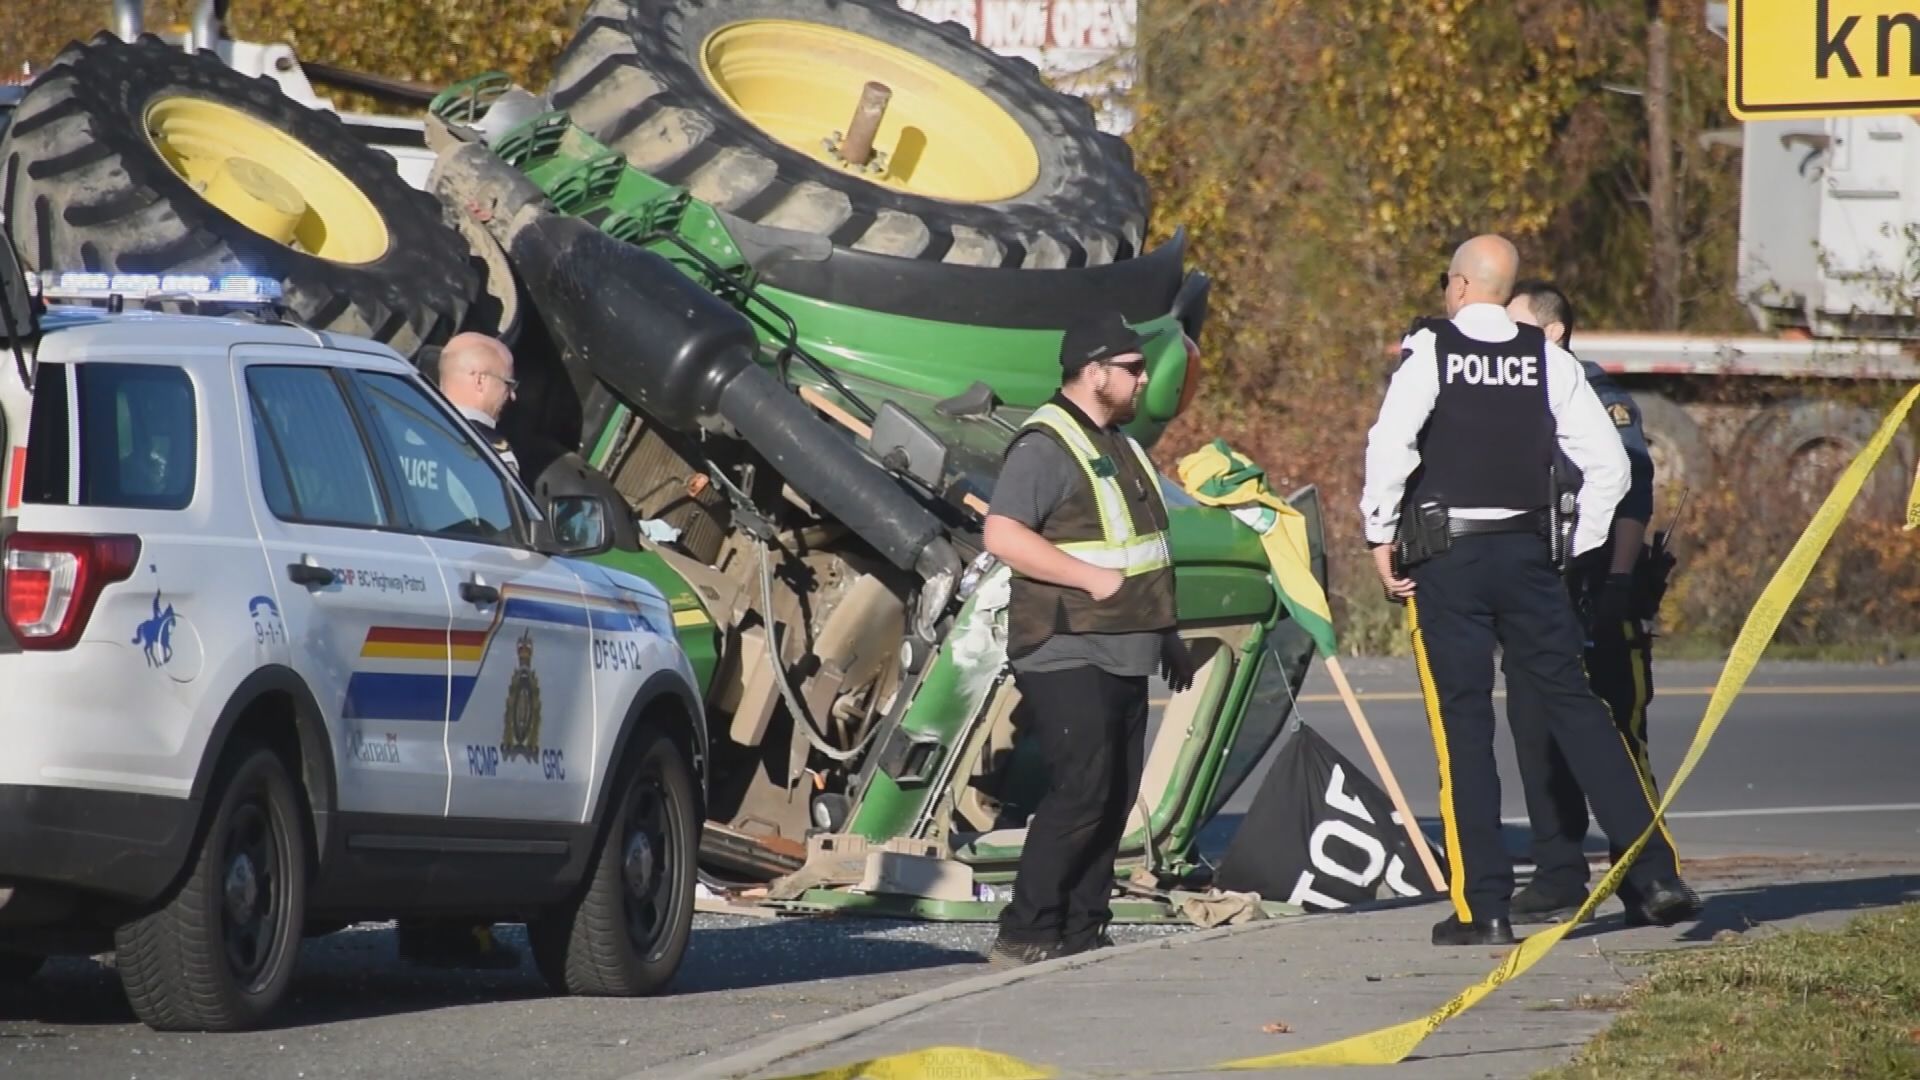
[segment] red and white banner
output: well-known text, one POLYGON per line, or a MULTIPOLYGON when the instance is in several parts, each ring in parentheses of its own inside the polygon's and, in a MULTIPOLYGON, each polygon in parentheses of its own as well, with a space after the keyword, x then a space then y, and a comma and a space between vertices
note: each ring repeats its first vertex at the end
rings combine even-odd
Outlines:
POLYGON ((903 7, 933 21, 954 21, 968 27, 976 41, 996 51, 1039 50, 1093 53, 1106 57, 1135 43, 1136 9, 1131 0, 900 0, 903 7))
POLYGON ((1130 116, 1106 99, 1131 87, 1134 68, 1132 50, 1136 42, 1137 10, 1136 0, 899 0, 902 7, 934 22, 952 21, 967 27, 975 42, 1004 55, 1021 56, 1031 61, 1060 89, 1087 97, 1099 107, 1102 128, 1123 132, 1130 124, 1130 116))

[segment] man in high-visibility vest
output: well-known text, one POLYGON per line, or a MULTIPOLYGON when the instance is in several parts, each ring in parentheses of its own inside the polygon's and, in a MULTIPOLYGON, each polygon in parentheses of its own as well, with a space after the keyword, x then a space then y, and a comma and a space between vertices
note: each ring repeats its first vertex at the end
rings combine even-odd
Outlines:
POLYGON ((1021 697, 1015 722, 1023 737, 1036 739, 1051 778, 1030 824, 1010 902, 988 959, 996 965, 1019 965, 1109 945, 1114 859, 1141 782, 1150 676, 1161 670, 1176 694, 1191 686, 1194 665, 1177 634, 1167 512, 1152 462, 1120 426, 1132 418, 1148 381, 1143 338, 1115 311, 1074 322, 1062 336, 1062 390, 1033 413, 1008 449, 984 528, 985 548, 1012 570, 1007 651, 1021 697))

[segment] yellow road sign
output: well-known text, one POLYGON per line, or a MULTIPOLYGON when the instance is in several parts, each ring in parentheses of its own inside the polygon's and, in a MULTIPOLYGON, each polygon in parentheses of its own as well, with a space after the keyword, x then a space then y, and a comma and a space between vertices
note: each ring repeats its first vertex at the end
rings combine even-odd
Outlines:
POLYGON ((1729 44, 1728 99, 1731 112, 1742 120, 1849 115, 1920 113, 1920 0, 1731 0, 1727 39, 1729 44))

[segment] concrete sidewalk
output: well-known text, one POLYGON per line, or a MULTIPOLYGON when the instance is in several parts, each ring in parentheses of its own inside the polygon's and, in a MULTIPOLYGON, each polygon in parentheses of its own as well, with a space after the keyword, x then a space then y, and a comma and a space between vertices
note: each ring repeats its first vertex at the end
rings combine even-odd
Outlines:
MULTIPOLYGON (((1505 950, 1489 948, 1439 949, 1428 944, 1429 927, 1448 910, 1442 902, 1265 921, 1134 945, 975 978, 781 1035, 706 1063, 680 1061, 646 1076, 690 1080, 789 1077, 936 1046, 968 1046, 1009 1055, 1065 1076, 1246 1075, 1206 1069, 1223 1061, 1296 1049, 1420 1017, 1489 973, 1505 950), (1285 1024, 1285 1034, 1262 1030, 1269 1024, 1285 1024)), ((1445 1078, 1520 1077, 1568 1060, 1614 1016, 1581 1002, 1620 993, 1636 975, 1634 953, 1707 942, 1722 931, 1765 935, 1788 925, 1833 926, 1860 911, 1920 898, 1920 862, 1788 863, 1697 863, 1691 873, 1708 906, 1699 924, 1674 928, 1625 929, 1616 900, 1529 971, 1434 1033, 1394 1073, 1399 1076, 1445 1078)), ((1291 1075, 1365 1078, 1381 1068, 1287 1069, 1291 1075)), ((993 1076, 963 1062, 940 1074, 989 1080, 993 1076)))

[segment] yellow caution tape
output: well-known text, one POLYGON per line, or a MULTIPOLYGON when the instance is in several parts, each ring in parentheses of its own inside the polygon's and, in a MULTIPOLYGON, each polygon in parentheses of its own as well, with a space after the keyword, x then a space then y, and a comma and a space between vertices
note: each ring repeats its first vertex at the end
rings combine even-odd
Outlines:
POLYGON ((1916 462, 1915 475, 1906 509, 1904 529, 1910 531, 1920 527, 1920 462, 1916 462))
POLYGON ((1057 1070, 1031 1064, 1003 1054, 968 1047, 939 1046, 838 1067, 786 1080, 927 1080, 944 1077, 964 1078, 968 1080, 1050 1080, 1058 1075, 1057 1070))
MULTIPOLYGON (((1312 1047, 1282 1053, 1225 1061, 1193 1071, 1257 1070, 1316 1065, 1392 1065, 1404 1060, 1430 1033, 1532 967, 1614 892, 1698 763, 1810 573, 1899 428, 1920 397, 1920 385, 1908 392, 1841 476, 1748 614, 1711 696, 1696 735, 1656 811, 1654 821, 1615 862, 1573 918, 1520 941, 1493 972, 1424 1017, 1312 1047)), ((896 1077, 954 1075, 980 1080, 1023 1080, 1054 1075, 1043 1067, 989 1051, 941 1047, 857 1063, 827 1071, 786 1077, 781 1080, 892 1080, 896 1077)), ((1906 510, 1907 527, 1920 526, 1920 482, 1918 478, 1906 510)))

